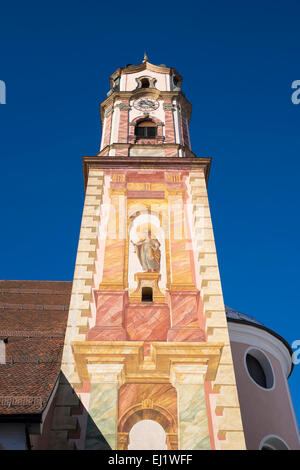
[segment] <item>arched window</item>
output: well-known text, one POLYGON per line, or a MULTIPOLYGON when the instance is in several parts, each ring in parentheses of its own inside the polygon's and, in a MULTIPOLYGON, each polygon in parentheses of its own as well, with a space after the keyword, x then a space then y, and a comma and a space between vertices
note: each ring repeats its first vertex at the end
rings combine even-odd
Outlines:
POLYGON ((156 125, 153 121, 147 120, 143 120, 136 125, 135 130, 135 135, 140 138, 155 138, 157 134, 157 129, 156 125))

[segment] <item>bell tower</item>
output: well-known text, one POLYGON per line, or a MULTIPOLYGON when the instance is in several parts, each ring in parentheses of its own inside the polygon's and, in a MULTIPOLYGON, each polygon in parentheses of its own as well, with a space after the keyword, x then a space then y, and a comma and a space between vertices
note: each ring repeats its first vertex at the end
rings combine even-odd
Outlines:
POLYGON ((118 69, 110 78, 111 89, 108 93, 108 98, 101 104, 101 113, 103 129, 99 156, 153 156, 153 150, 155 145, 155 152, 157 157, 177 157, 192 156, 188 128, 191 112, 191 106, 181 91, 182 78, 174 69, 163 66, 156 66, 149 63, 146 57, 140 66, 129 66, 124 69, 118 69))
POLYGON ((165 442, 162 448, 186 450, 245 449, 244 439, 213 232, 206 187, 211 161, 209 157, 197 157, 192 153, 189 132, 191 105, 181 90, 182 78, 175 69, 151 64, 146 56, 141 64, 118 69, 110 76, 110 89, 101 107, 102 133, 100 152, 95 156, 83 157, 84 178, 86 191, 62 364, 62 371, 52 426, 52 448, 105 449, 122 449, 135 448, 133 427, 143 422, 143 448, 151 448, 157 424, 161 426, 165 442))

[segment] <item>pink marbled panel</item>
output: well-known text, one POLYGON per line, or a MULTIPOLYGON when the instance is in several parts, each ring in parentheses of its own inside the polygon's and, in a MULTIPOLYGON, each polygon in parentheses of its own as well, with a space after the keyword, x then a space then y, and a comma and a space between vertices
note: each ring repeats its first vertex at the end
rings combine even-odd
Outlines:
POLYGON ((198 291, 180 291, 182 292, 174 291, 169 293, 170 297, 171 309, 172 323, 172 327, 184 326, 193 325, 198 326, 198 317, 197 313, 198 309, 198 291))
POLYGON ((122 327, 116 327, 98 326, 94 326, 88 333, 87 337, 88 341, 124 341, 128 340, 128 338, 125 329, 122 327))
POLYGON ((138 303, 128 305, 125 316, 126 331, 130 340, 161 341, 167 341, 167 333, 170 327, 170 314, 169 307, 164 304, 156 304, 152 303, 147 305, 138 303))
POLYGON ((124 297, 126 294, 122 291, 99 291, 95 293, 96 305, 96 326, 102 325, 111 326, 122 326, 124 317, 123 313, 124 309, 124 297))
POLYGON ((172 328, 168 331, 167 340, 167 341, 182 342, 204 342, 206 337, 204 332, 201 328, 197 327, 175 327, 177 328, 172 328))
POLYGON ((172 319, 172 327, 169 331, 167 337, 168 341, 187 341, 191 342, 198 341, 205 341, 205 333, 200 326, 198 319, 198 309, 199 291, 185 291, 179 292, 170 292, 171 315, 172 319))
POLYGON ((120 291, 98 291, 95 293, 96 307, 96 321, 95 325, 88 333, 88 340, 100 341, 109 341, 113 340, 117 341, 126 340, 127 338, 126 332, 124 328, 124 307, 125 297, 127 297, 127 293, 120 291))
POLYGON ((164 182, 164 172, 162 171, 150 170, 142 170, 142 169, 137 171, 135 170, 128 170, 127 173, 127 182, 140 183, 149 183, 154 182, 152 183, 164 182))

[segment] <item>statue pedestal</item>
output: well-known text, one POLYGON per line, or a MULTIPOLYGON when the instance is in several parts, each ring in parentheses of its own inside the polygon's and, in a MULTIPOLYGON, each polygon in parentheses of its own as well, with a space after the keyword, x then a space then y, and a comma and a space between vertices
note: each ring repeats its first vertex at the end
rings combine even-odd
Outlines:
POLYGON ((136 273, 134 276, 135 281, 137 281, 138 285, 136 289, 133 293, 129 294, 129 302, 142 302, 142 290, 145 286, 152 289, 153 297, 152 301, 155 303, 165 302, 165 295, 161 292, 159 288, 158 283, 161 278, 161 274, 157 272, 144 272, 140 273, 136 273))

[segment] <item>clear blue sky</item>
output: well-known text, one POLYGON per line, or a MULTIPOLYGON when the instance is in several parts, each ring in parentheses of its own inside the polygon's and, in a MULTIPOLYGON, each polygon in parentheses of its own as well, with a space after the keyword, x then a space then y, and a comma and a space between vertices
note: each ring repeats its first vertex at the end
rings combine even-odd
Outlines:
MULTIPOLYGON (((1 4, 0 31, 1 50, 0 79, 6 81, 7 105, 0 105, 1 199, 1 229, 0 234, 1 262, 0 279, 17 279, 72 280, 83 200, 82 155, 96 155, 100 142, 100 123, 99 106, 109 88, 109 75, 121 65, 141 63, 145 49, 152 63, 173 66, 184 76, 183 89, 193 106, 191 129, 192 147, 195 154, 213 156, 213 164, 208 185, 225 301, 229 306, 255 317, 291 342, 300 338, 299 235, 300 106, 291 102, 291 82, 300 78, 300 1, 197 1, 145 3, 140 1, 123 2, 77 1, 29 1, 6 2, 1 4)), ((290 382, 295 408, 300 422, 300 364, 294 370, 290 382)))

